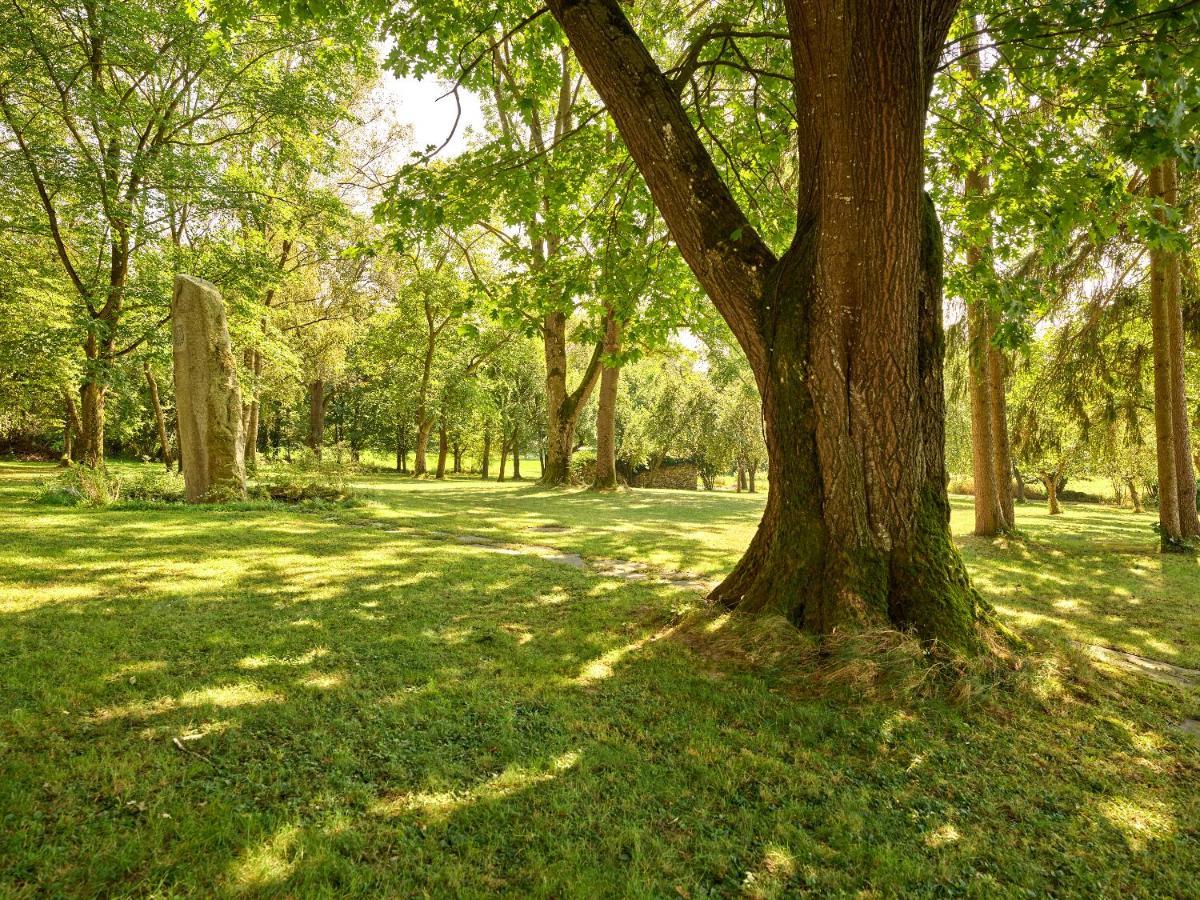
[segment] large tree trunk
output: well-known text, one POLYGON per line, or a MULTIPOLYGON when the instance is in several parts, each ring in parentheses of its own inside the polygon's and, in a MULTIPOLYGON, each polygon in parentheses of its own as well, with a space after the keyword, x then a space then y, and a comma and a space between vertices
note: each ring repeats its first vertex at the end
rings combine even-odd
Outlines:
MULTIPOLYGON (((1151 247, 1151 297, 1157 470, 1159 485, 1160 544, 1165 549, 1177 546, 1182 539, 1177 468, 1174 405, 1174 379, 1173 372, 1171 311, 1166 289, 1167 269, 1166 252, 1159 248, 1151 247)), ((1163 167, 1157 166, 1149 171, 1149 190, 1152 197, 1161 198, 1164 193, 1163 167)))
POLYGON ((926 99, 956 1, 936 0, 898 4, 885 0, 786 0, 792 45, 798 130, 798 227, 792 245, 780 260, 764 245, 724 184, 669 83, 640 43, 616 0, 550 0, 550 5, 631 151, 678 246, 745 350, 762 395, 770 484, 763 520, 745 556, 712 596, 732 608, 779 611, 807 629, 826 633, 837 627, 891 624, 960 647, 979 647, 976 626, 983 608, 950 537, 944 465, 944 412, 942 404, 941 235, 932 203, 923 197, 923 139, 926 99))
POLYGON ((620 351, 621 325, 611 313, 607 318, 604 348, 605 362, 601 377, 596 429, 597 437, 595 470, 591 489, 601 491, 615 490, 618 485, 616 469, 616 408, 620 371, 620 366, 613 364, 613 355, 620 351))
POLYGON ((310 383, 309 388, 310 407, 308 445, 318 460, 322 458, 326 403, 325 384, 324 379, 316 379, 310 383))
MULTIPOLYGON (((1200 516, 1198 516, 1196 480, 1191 451, 1190 424, 1187 402, 1185 340, 1181 307, 1182 282, 1179 254, 1173 251, 1162 252, 1163 284, 1170 337, 1169 355, 1171 360, 1173 437, 1180 532, 1184 539, 1200 537, 1200 516)), ((1169 158, 1161 164, 1163 202, 1167 208, 1177 208, 1179 203, 1177 160, 1169 158)))
POLYGON ((165 466, 169 473, 172 466, 172 461, 165 417, 160 399, 158 384, 149 361, 144 361, 143 366, 146 379, 148 384, 161 450, 161 459, 165 466))

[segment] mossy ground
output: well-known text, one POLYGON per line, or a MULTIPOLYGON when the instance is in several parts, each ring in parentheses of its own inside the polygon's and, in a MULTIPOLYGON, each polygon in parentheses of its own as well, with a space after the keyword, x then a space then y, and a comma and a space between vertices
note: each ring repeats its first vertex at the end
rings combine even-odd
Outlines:
POLYGON ((442 483, 378 476, 359 483, 369 503, 337 515, 407 526, 403 533, 350 527, 299 510, 273 507, 72 509, 29 502, 49 466, 0 465, 0 817, 0 895, 378 896, 382 895, 665 896, 837 894, 1194 896, 1200 866, 1200 744, 1174 726, 1200 714, 1200 696, 1103 668, 1068 649, 1073 638, 1200 668, 1200 560, 1156 554, 1150 515, 1074 505, 1052 520, 1034 506, 1020 509, 1022 537, 991 542, 966 537, 970 508, 955 500, 954 526, 972 577, 1004 622, 1039 646, 1023 684, 968 701, 938 692, 823 691, 806 688, 802 672, 758 663, 770 653, 719 653, 729 618, 691 619, 686 637, 671 629, 697 600, 691 591, 601 577, 548 561, 444 541, 439 532, 462 532, 716 575, 731 566, 754 528, 762 497, 639 490, 609 495, 462 479, 442 483))

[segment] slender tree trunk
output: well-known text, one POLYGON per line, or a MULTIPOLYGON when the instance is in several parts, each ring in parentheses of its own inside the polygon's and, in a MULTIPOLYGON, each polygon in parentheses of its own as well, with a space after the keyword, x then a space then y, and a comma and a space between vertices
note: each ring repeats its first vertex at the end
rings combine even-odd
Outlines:
POLYGON ((318 460, 322 458, 325 418, 325 406, 326 402, 325 383, 323 379, 316 379, 310 383, 309 388, 310 407, 309 412, 309 436, 308 445, 318 460))
POLYGON ((712 597, 746 612, 774 610, 812 631, 891 624, 959 647, 978 648, 977 623, 986 613, 950 538, 944 463, 941 235, 932 203, 924 195, 924 107, 957 1, 895 3, 890 0, 784 0, 792 48, 797 117, 798 225, 792 245, 778 260, 750 225, 715 167, 673 88, 638 40, 617 0, 548 0, 625 141, 681 251, 747 354, 762 396, 770 484, 762 523, 743 558, 712 597))
POLYGON ((446 427, 444 421, 439 421, 439 436, 438 459, 435 478, 439 480, 444 480, 446 475, 446 465, 448 450, 448 443, 446 427))
POLYGON ((758 466, 758 462, 750 462, 747 467, 747 488, 749 493, 756 493, 756 474, 758 466))
POLYGON ((520 469, 521 453, 519 426, 515 426, 512 434, 510 443, 512 456, 512 480, 517 481, 523 480, 520 469))
POLYGON ((1049 475, 1043 475, 1042 480, 1047 492, 1048 515, 1058 515, 1062 512, 1058 500, 1058 477, 1057 472, 1049 475))
MULTIPOLYGON (((993 344, 989 349, 991 420, 995 470, 995 485, 1006 529, 1016 528, 1015 512, 1013 467, 1008 427, 1006 389, 1008 365, 1004 354, 993 344)), ((995 333, 994 313, 991 322, 991 334, 995 333)))
MULTIPOLYGON (((1163 287, 1169 327, 1172 389, 1173 442, 1175 455, 1180 531, 1183 539, 1200 537, 1200 517, 1197 510, 1197 494, 1195 470, 1193 466, 1187 398, 1185 341, 1181 304, 1182 283, 1179 253, 1167 250, 1163 255, 1163 287)), ((1169 157, 1161 164, 1163 201, 1167 208, 1177 208, 1179 204, 1177 160, 1169 157)))
POLYGON ((143 368, 149 389, 161 451, 161 459, 165 466, 169 473, 172 467, 172 459, 165 417, 160 399, 158 385, 149 361, 143 361, 143 368))
POLYGON ((262 369, 263 360, 262 355, 258 350, 248 351, 250 359, 252 378, 252 391, 249 402, 246 406, 245 421, 245 434, 244 457, 246 468, 250 470, 256 469, 258 448, 258 438, 260 414, 260 389, 259 385, 262 369))
POLYGON ((591 489, 599 491, 615 490, 618 485, 616 469, 616 409, 620 371, 620 366, 613 364, 613 357, 621 350, 621 325, 611 313, 606 318, 606 325, 604 345, 605 363, 601 376, 596 429, 597 438, 596 463, 591 489))
POLYGON ((1134 513, 1139 513, 1143 512, 1143 506, 1141 496, 1136 484, 1136 479, 1128 478, 1126 482, 1130 497, 1134 513))
POLYGON ((570 476, 570 465, 578 419, 600 375, 603 342, 597 345, 590 363, 579 385, 573 393, 567 393, 566 315, 560 312, 546 314, 543 321, 543 341, 546 364, 547 444, 546 460, 541 481, 546 485, 557 486, 568 484, 570 476))
POLYGON ((744 491, 746 486, 745 468, 743 463, 740 459, 737 461, 736 472, 736 490, 739 494, 744 491))
POLYGON ((72 394, 69 390, 64 392, 64 399, 66 415, 65 438, 65 450, 64 454, 67 461, 74 461, 78 452, 77 441, 82 437, 82 424, 80 419, 78 407, 72 394))
POLYGON ((427 475, 427 449, 434 422, 430 417, 418 422, 418 426, 413 467, 413 477, 421 477, 427 475))
POLYGON ((483 438, 483 444, 481 458, 481 478, 486 481, 489 477, 490 462, 491 452, 491 433, 490 426, 485 426, 483 438))
POLYGON ((452 444, 452 470, 453 474, 461 474, 462 470, 462 448, 457 444, 452 444))
POLYGON ((502 439, 501 453, 500 458, 497 482, 501 482, 505 481, 505 472, 509 447, 508 441, 502 439))
MULTIPOLYGON (((1174 382, 1171 357, 1172 343, 1171 311, 1166 290, 1167 264, 1165 251, 1151 247, 1151 294, 1157 470, 1159 483, 1159 508, 1160 540, 1164 550, 1182 541, 1174 428, 1174 382)), ((1164 179, 1161 165, 1149 171, 1149 190, 1152 197, 1162 198, 1164 193, 1164 179)))
POLYGON ((1022 503, 1026 502, 1026 497, 1025 484, 1022 476, 1015 464, 1012 467, 1012 476, 1015 488, 1016 501, 1022 503))
MULTIPOLYGON (((985 299, 977 299, 968 310, 968 347, 972 437, 975 525, 974 534, 981 536, 992 536, 1010 528, 1013 522, 1010 469, 1011 461, 1008 446, 1002 358, 993 342, 996 317, 985 299)), ((981 164, 967 172, 964 192, 968 203, 986 203, 990 190, 990 179, 981 164)), ((992 235, 986 226, 973 240, 967 251, 967 262, 972 268, 991 267, 992 235)), ((970 36, 963 41, 963 71, 968 79, 978 81, 981 73, 981 61, 978 52, 978 37, 970 36)))

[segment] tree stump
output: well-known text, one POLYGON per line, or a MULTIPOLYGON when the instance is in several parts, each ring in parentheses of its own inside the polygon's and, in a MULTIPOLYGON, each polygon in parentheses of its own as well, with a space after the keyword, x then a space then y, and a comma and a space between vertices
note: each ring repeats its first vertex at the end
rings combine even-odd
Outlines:
POLYGON ((177 274, 174 283, 172 306, 173 355, 179 442, 188 502, 209 502, 245 498, 246 492, 241 401, 235 362, 230 343, 224 306, 219 290, 207 281, 177 274))

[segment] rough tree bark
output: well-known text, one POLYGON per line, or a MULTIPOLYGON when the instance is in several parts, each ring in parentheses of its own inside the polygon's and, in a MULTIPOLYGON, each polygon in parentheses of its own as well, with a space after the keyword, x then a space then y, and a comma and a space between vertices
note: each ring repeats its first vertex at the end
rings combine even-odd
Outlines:
POLYGON ((161 459, 165 466, 169 473, 172 466, 172 459, 168 437, 165 417, 160 398, 158 384, 149 361, 143 361, 143 367, 150 394, 161 451, 161 459))
POLYGON ((549 5, 630 149, 679 249, 745 351, 762 395, 771 485, 762 522, 743 559, 711 596, 741 611, 778 610, 806 629, 826 633, 840 626, 894 625, 963 648, 978 647, 977 623, 985 611, 950 538, 944 466, 944 411, 942 406, 941 235, 932 203, 923 195, 923 129, 932 76, 958 0, 929 0, 900 4, 884 0, 786 0, 797 114, 798 224, 792 244, 779 259, 758 236, 717 171, 671 84, 646 51, 616 0, 550 0, 549 5))
POLYGON ((620 367, 612 363, 614 354, 619 353, 621 345, 621 326, 611 311, 606 318, 604 345, 605 363, 601 376, 596 429, 597 436, 596 451, 596 464, 591 489, 598 491, 611 491, 618 487, 616 468, 616 408, 620 371, 620 367))

